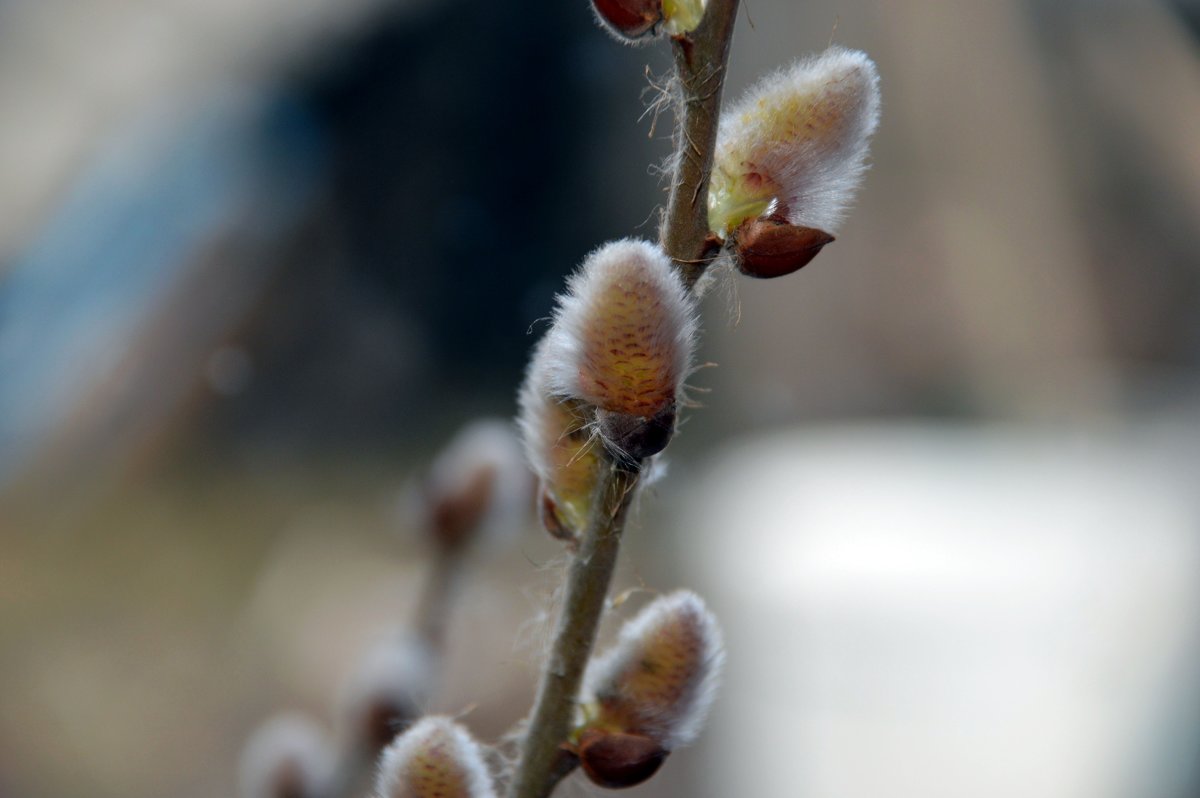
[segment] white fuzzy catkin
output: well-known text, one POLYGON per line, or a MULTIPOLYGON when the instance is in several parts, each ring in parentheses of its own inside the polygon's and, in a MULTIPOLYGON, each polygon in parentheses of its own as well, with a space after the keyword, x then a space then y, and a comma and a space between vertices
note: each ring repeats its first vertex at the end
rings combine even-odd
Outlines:
POLYGON ((847 211, 864 172, 870 139, 878 124, 880 101, 876 66, 865 53, 834 46, 819 55, 804 59, 759 80, 740 100, 724 111, 720 123, 709 199, 711 228, 725 235, 746 219, 780 211, 791 224, 833 233, 847 211))
POLYGON ((608 411, 648 418, 674 404, 689 370, 697 336, 696 310, 692 299, 660 246, 643 240, 625 239, 605 244, 590 254, 569 281, 567 293, 559 297, 553 324, 541 348, 546 389, 555 396, 578 399, 608 411))
POLYGON ((243 750, 239 776, 239 791, 242 798, 287 798, 298 795, 317 797, 323 794, 331 782, 336 766, 336 754, 325 730, 305 714, 290 712, 275 716, 261 725, 247 742, 243 750))
POLYGON ((341 689, 338 702, 337 727, 345 747, 369 750, 382 743, 370 738, 371 727, 378 719, 373 717, 380 707, 408 714, 401 721, 407 721, 420 714, 427 704, 435 686, 436 676, 436 657, 426 644, 416 637, 401 636, 384 640, 368 650, 341 689))
POLYGON ((387 747, 381 755, 375 795, 379 798, 495 798, 495 792, 479 745, 462 726, 447 717, 431 716, 419 721, 387 747))
POLYGON ((692 743, 698 736, 714 700, 724 660, 724 646, 720 627, 701 599, 691 591, 681 590, 655 599, 622 627, 616 646, 590 664, 586 674, 584 693, 598 729, 646 735, 668 751, 692 743))
POLYGON ((465 425, 441 451, 431 466, 426 484, 425 501, 431 507, 441 502, 468 501, 474 481, 483 475, 488 486, 485 501, 470 537, 473 545, 494 546, 513 541, 529 523, 532 477, 523 459, 520 442, 510 422, 498 419, 481 419, 465 425))

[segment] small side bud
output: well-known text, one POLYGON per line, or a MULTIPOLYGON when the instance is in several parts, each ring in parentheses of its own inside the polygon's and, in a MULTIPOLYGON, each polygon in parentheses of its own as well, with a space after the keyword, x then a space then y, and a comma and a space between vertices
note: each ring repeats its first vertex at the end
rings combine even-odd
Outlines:
POLYGON ((445 717, 431 716, 421 720, 393 742, 381 755, 375 798, 495 798, 495 792, 479 745, 462 726, 445 717))
POLYGON ((674 36, 690 32, 698 26, 703 16, 706 0, 592 0, 592 6, 599 22, 621 41, 629 43, 640 43, 651 39, 661 32, 674 36))
POLYGON ((616 789, 631 787, 643 783, 656 773, 668 754, 659 743, 643 735, 587 729, 580 736, 577 751, 581 766, 592 782, 605 788, 616 789))
POLYGON ((680 591, 656 599, 622 627, 617 646, 589 666, 585 687, 584 722, 577 733, 581 744, 589 732, 644 736, 666 752, 691 743, 699 733, 715 695, 724 656, 722 637, 718 624, 696 593, 680 591))
POLYGON ((438 546, 448 550, 456 550, 474 542, 496 542, 514 538, 529 519, 530 476, 521 456, 520 446, 510 425, 502 420, 485 419, 466 425, 450 442, 434 461, 424 487, 422 499, 424 524, 429 536, 438 546))
POLYGON ((404 637, 385 641, 368 651, 342 689, 339 699, 338 723, 340 732, 351 749, 371 759, 406 726, 419 716, 432 693, 436 676, 436 658, 424 643, 415 638, 404 637))
POLYGON ((663 18, 663 0, 592 0, 592 6, 599 21, 621 40, 634 40, 653 33, 655 26, 659 24, 663 18))
POLYGON ((775 229, 780 222, 818 232, 835 230, 852 200, 863 174, 871 136, 878 125, 879 105, 878 75, 874 63, 863 53, 835 47, 815 57, 801 61, 758 82, 721 117, 709 198, 709 225, 720 237, 733 237, 735 257, 740 243, 745 257, 746 240, 767 236, 750 256, 752 270, 786 273, 807 262, 803 256, 779 254, 799 246, 811 259, 814 247, 800 247, 805 233, 775 229), (744 229, 743 223, 769 216, 771 227, 744 229), (776 261, 771 266, 753 265, 765 259, 776 261))
MULTIPOLYGON (((607 412, 649 420, 664 417, 677 403, 684 379, 689 372, 697 335, 695 304, 661 247, 648 242, 628 239, 607 244, 592 253, 568 283, 568 293, 560 297, 555 319, 542 348, 545 361, 547 389, 553 395, 576 399, 607 412)), ((620 448, 619 441, 605 440, 610 447, 620 448)))
POLYGON ((326 733, 315 721, 300 713, 287 713, 276 716, 262 725, 251 737, 243 750, 239 780, 239 790, 242 798, 318 798, 324 794, 332 780, 336 765, 336 755, 326 733))
POLYGON ((742 273, 756 278, 772 278, 786 275, 798 270, 809 263, 826 245, 834 240, 833 236, 815 228, 794 226, 778 215, 747 220, 738 227, 731 237, 737 264, 742 273))

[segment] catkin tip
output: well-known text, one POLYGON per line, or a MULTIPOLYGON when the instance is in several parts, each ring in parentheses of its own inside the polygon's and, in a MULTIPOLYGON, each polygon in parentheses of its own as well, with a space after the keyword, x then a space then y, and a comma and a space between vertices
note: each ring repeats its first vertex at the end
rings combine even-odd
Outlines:
POLYGON ((419 721, 384 750, 380 760, 375 798, 495 798, 495 791, 479 745, 462 726, 446 717, 430 716, 419 721))

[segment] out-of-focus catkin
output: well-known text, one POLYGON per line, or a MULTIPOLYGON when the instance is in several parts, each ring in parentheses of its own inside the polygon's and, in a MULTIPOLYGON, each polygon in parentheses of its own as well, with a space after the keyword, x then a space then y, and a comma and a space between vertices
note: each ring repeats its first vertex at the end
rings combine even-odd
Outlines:
POLYGON ((336 754, 328 735, 321 726, 304 714, 291 711, 268 720, 250 737, 243 750, 239 781, 239 790, 242 798, 322 798, 332 781, 337 761, 336 754))
POLYGON ((471 545, 497 545, 514 539, 528 523, 531 491, 531 475, 522 460, 520 445, 510 423, 496 419, 479 419, 463 427, 438 455, 431 467, 419 497, 421 523, 430 539, 441 549, 454 550, 471 545))
POLYGON ((419 716, 434 690, 438 665, 435 652, 423 641, 415 636, 404 635, 384 640, 368 650, 342 688, 338 700, 337 725, 345 746, 361 755, 372 757, 393 739, 399 730, 419 716))

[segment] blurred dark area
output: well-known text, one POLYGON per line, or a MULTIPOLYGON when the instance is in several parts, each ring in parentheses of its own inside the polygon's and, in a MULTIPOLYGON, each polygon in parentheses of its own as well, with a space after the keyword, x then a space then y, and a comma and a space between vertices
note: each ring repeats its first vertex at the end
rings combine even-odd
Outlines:
MULTIPOLYGON (((0 747, 0 797, 229 795, 241 742, 267 713, 291 706, 327 715, 337 685, 372 635, 409 617, 427 565, 404 511, 405 497, 445 439, 473 417, 511 417, 526 358, 565 278, 592 248, 619 236, 655 237, 672 121, 651 107, 670 60, 664 47, 623 48, 598 29, 585 2, 525 6, 469 0, 86 0, 70 4, 0 0, 0 747)), ((732 632, 731 673, 708 743, 675 757, 639 794, 861 796, 963 794, 1036 798, 1189 798, 1200 794, 1200 476, 1200 3, 1076 0, 958 3, 744 2, 725 95, 732 99, 762 73, 833 42, 868 51, 880 68, 884 113, 858 206, 822 257, 787 281, 716 280, 705 301, 703 353, 667 478, 644 499, 618 588, 653 591, 696 582, 732 632)), ((535 529, 514 548, 477 564, 452 625, 446 686, 432 710, 460 713, 484 740, 496 740, 527 707, 561 549, 535 529)))
POLYGON ((497 5, 447 2, 372 7, 369 21, 336 42, 285 53, 271 71, 248 85, 209 87, 181 107, 155 108, 93 145, 98 154, 42 230, 16 231, 5 259, 4 308, 3 473, 10 479, 32 460, 83 478, 101 469, 170 451, 215 458, 396 447, 432 431, 412 418, 432 418, 442 434, 453 428, 448 401, 465 417, 480 409, 507 414, 537 319, 546 315, 562 278, 588 248, 649 218, 654 181, 646 181, 635 202, 611 203, 642 171, 612 179, 600 130, 623 93, 629 146, 646 162, 654 149, 637 135, 639 69, 625 50, 603 46, 586 15, 565 7, 522 20, 497 5))

